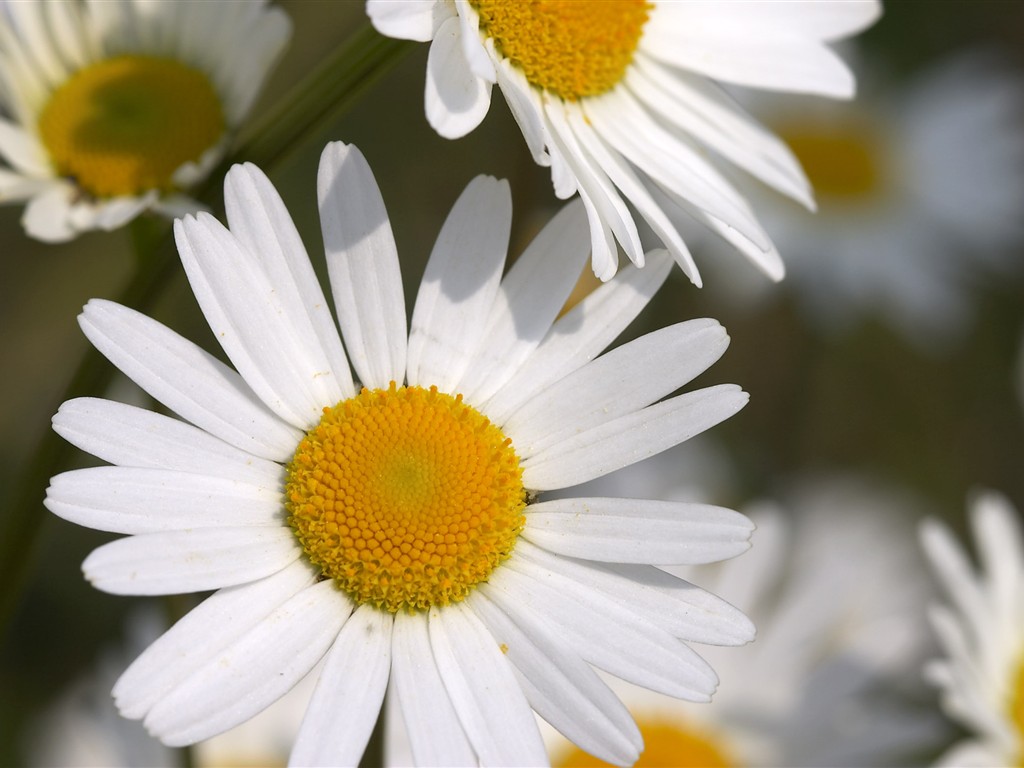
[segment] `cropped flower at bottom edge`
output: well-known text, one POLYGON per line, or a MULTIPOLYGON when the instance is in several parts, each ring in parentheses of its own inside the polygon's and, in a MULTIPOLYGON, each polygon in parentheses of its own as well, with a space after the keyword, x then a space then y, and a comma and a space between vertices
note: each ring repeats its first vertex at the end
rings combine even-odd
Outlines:
POLYGON ((584 482, 676 445, 740 410, 748 396, 733 385, 714 386, 661 400, 715 362, 729 342, 723 328, 710 319, 678 323, 597 356, 637 315, 667 275, 670 260, 652 252, 646 270, 629 269, 555 320, 587 257, 586 219, 579 204, 559 212, 502 278, 511 222, 508 184, 484 176, 473 180, 456 203, 434 245, 407 333, 398 257, 385 208, 370 170, 358 149, 335 142, 323 152, 318 183, 321 220, 340 337, 297 231, 271 183, 253 165, 232 168, 224 182, 228 229, 205 213, 176 223, 177 245, 194 293, 233 369, 155 321, 109 301, 90 300, 79 320, 89 340, 130 378, 184 421, 107 400, 72 399, 54 416, 54 428, 66 439, 115 466, 77 470, 53 477, 45 504, 73 523, 130 535, 94 550, 82 566, 89 581, 107 592, 144 595, 216 590, 131 664, 113 690, 119 710, 171 745, 189 745, 250 719, 296 684, 323 658, 322 670, 290 759, 297 764, 355 764, 364 750, 390 679, 417 764, 546 764, 534 710, 583 748, 615 764, 632 764, 643 745, 629 713, 590 667, 677 697, 706 702, 718 682, 713 671, 683 640, 734 646, 752 640, 753 625, 734 607, 652 565, 716 561, 747 550, 752 524, 739 513, 705 504, 605 498, 542 499, 543 492, 584 482))

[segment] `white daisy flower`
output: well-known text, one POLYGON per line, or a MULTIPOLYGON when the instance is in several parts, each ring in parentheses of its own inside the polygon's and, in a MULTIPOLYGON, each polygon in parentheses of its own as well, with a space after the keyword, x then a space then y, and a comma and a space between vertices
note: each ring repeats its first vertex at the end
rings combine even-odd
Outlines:
MULTIPOLYGON (((696 706, 624 683, 612 683, 638 721, 646 748, 637 765, 709 768, 732 766, 837 766, 906 765, 926 747, 932 747, 943 734, 943 723, 930 711, 910 706, 910 691, 894 683, 918 666, 928 636, 923 606, 929 590, 922 565, 914 562, 914 538, 904 497, 849 478, 837 478, 800 488, 789 511, 764 502, 747 510, 757 526, 750 555, 717 565, 671 571, 715 586, 715 591, 744 609, 758 626, 758 641, 748 647, 710 656, 723 682, 711 705, 696 706)), ((553 766, 576 768, 596 764, 558 734, 546 730, 553 766)))
POLYGON ((0 203, 27 203, 22 222, 28 234, 44 241, 66 241, 87 230, 118 228, 148 209, 173 217, 200 207, 182 192, 204 178, 222 156, 228 141, 250 110, 267 73, 290 37, 291 22, 283 12, 262 2, 176 2, 172 0, 64 0, 12 2, 5 0, 0 18, 0 203))
POLYGON ((924 348, 951 342, 970 326, 973 289, 1008 273, 1019 265, 1019 247, 1024 239, 1024 132, 1024 86, 1019 75, 985 53, 974 51, 945 60, 902 87, 891 88, 866 78, 857 104, 818 103, 812 110, 799 101, 776 100, 768 122, 796 153, 816 189, 819 208, 813 217, 780 199, 757 198, 766 228, 787 257, 789 285, 817 323, 836 329, 846 328, 866 314, 876 313, 909 340, 924 348))
POLYGON ((588 480, 669 448, 736 413, 748 398, 736 385, 715 386, 663 399, 718 359, 729 340, 712 320, 680 322, 597 356, 634 318, 665 278, 672 263, 664 253, 648 253, 648 269, 628 271, 555 321, 588 252, 585 215, 577 204, 558 214, 502 278, 511 220, 508 183, 480 176, 466 188, 443 226, 424 274, 407 333, 399 262, 387 214, 371 171, 359 151, 337 142, 323 152, 318 185, 322 228, 340 336, 293 223, 271 183, 253 165, 234 167, 225 180, 228 229, 204 213, 174 225, 182 261, 203 312, 234 370, 157 322, 113 302, 90 300, 79 321, 90 342, 152 396, 191 424, 114 402, 85 398, 64 403, 53 422, 70 442, 116 466, 71 471, 53 478, 45 503, 56 515, 95 528, 131 535, 94 550, 82 567, 96 587, 113 593, 152 594, 218 590, 151 646, 123 675, 113 691, 120 710, 172 746, 197 742, 246 721, 291 688, 322 658, 323 668, 290 759, 296 764, 354 764, 360 758, 390 680, 408 728, 418 764, 543 764, 546 759, 533 710, 589 751, 619 765, 634 762, 642 744, 633 720, 589 665, 670 695, 707 702, 717 682, 713 671, 684 641, 739 645, 752 639, 753 627, 740 612, 704 591, 655 569, 651 563, 708 562, 747 550, 751 523, 737 512, 703 504, 606 498, 538 500, 539 493, 588 480))
POLYGON ((930 617, 946 658, 928 663, 925 675, 941 689, 944 711, 967 728, 971 735, 951 747, 940 759, 940 764, 950 766, 1002 766, 1019 764, 1024 758, 1024 545, 1018 511, 1003 496, 987 492, 970 504, 969 521, 981 566, 975 571, 966 554, 947 527, 935 520, 926 521, 921 530, 921 541, 949 603, 933 606, 930 617))
POLYGON ((475 129, 489 109, 492 84, 498 84, 537 164, 551 167, 555 195, 566 199, 578 191, 588 212, 595 273, 604 281, 616 273, 618 245, 638 267, 645 259, 630 203, 696 285, 702 282, 686 245, 667 213, 681 210, 731 242, 775 280, 784 275, 781 259, 742 196, 706 156, 708 149, 783 193, 813 208, 810 188, 797 162, 782 143, 739 108, 714 80, 749 87, 849 98, 855 89, 852 74, 827 44, 865 29, 879 17, 881 5, 873 0, 799 3, 748 0, 689 2, 630 0, 527 2, 511 0, 368 0, 367 11, 377 30, 391 37, 430 42, 425 97, 427 119, 440 135, 456 139, 475 129))

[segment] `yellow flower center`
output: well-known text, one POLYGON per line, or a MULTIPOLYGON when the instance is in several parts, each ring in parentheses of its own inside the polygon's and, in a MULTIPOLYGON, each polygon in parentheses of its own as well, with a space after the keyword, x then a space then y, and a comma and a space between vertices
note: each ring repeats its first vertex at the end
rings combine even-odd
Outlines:
POLYGON ((642 0, 469 0, 479 13, 481 33, 493 40, 497 51, 523 71, 529 83, 571 101, 605 92, 620 82, 638 46, 651 4, 642 0))
POLYGON ((812 126, 795 125, 780 131, 781 136, 800 161, 816 193, 820 196, 847 199, 866 198, 879 189, 882 173, 878 149, 871 139, 870 130, 862 130, 863 126, 856 126, 816 129, 812 126))
POLYGON ((214 146, 225 131, 225 120, 220 100, 206 75, 174 60, 138 55, 126 55, 104 60, 81 69, 54 91, 39 117, 38 131, 58 173, 74 180, 85 191, 98 198, 140 194, 151 189, 171 190, 173 173, 186 162, 199 160, 205 151, 214 146))
POLYGON ((369 603, 388 611, 423 610, 461 600, 509 556, 524 524, 525 493, 519 460, 508 438, 484 416, 455 396, 417 387, 396 387, 393 381, 388 390, 367 390, 324 411, 322 419, 300 443, 288 467, 285 494, 289 521, 309 559, 360 604, 369 603))
POLYGON ((1018 663, 1008 702, 1009 717, 1016 730, 1018 747, 1022 751, 1018 754, 1016 764, 1024 767, 1024 657, 1018 663))
MULTIPOLYGON (((644 748, 633 768, 730 768, 735 764, 727 759, 723 750, 713 737, 704 732, 686 728, 679 724, 665 722, 637 720, 644 740, 644 748)), ((610 765, 576 747, 565 758, 557 762, 557 768, 593 768, 610 765)))

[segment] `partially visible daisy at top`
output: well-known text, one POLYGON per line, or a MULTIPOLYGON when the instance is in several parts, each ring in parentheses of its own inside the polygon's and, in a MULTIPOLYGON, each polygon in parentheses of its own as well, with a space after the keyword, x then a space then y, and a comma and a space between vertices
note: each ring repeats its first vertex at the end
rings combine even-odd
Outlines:
POLYGON ((28 235, 51 243, 70 240, 86 230, 115 230, 148 209, 174 218, 200 207, 184 193, 206 176, 222 156, 232 134, 246 118, 270 68, 290 37, 291 22, 281 10, 267 7, 262 0, 229 3, 128 0, 121 2, 57 0, 50 2, 3 2, 0 18, 0 203, 27 203, 22 222, 28 235))
POLYGON ((706 154, 708 150, 812 209, 812 191, 797 161, 781 141, 748 116, 714 81, 756 88, 849 98, 854 92, 854 77, 827 43, 858 33, 879 18, 881 5, 873 0, 798 3, 754 1, 677 2, 633 0, 454 0, 368 0, 367 11, 378 31, 392 37, 433 42, 428 56, 425 100, 427 120, 442 137, 459 138, 476 128, 489 109, 492 84, 499 85, 537 163, 551 168, 555 195, 566 199, 578 191, 588 212, 594 273, 604 281, 616 274, 619 247, 639 267, 644 261, 634 211, 638 213, 694 283, 701 285, 699 272, 673 220, 681 211, 724 237, 775 280, 783 277, 783 262, 745 200, 706 154))

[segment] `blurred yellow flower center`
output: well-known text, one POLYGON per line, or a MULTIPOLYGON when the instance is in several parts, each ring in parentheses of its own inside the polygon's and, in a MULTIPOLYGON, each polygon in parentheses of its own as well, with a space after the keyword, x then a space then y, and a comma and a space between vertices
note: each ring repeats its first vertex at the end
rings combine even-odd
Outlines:
POLYGON ((879 188, 882 171, 880 166, 877 148, 871 141, 870 131, 862 130, 827 129, 815 130, 806 126, 796 125, 780 130, 780 135, 793 151, 803 167, 816 193, 821 196, 849 199, 868 197, 879 188))
MULTIPOLYGON (((1018 737, 1018 744, 1024 743, 1024 657, 1018 662, 1018 666, 1011 690, 1008 705, 1010 718, 1016 729, 1018 737)), ((1017 757, 1017 765, 1024 765, 1024 749, 1017 757)))
MULTIPOLYGON (((726 758, 722 750, 707 734, 665 722, 644 722, 641 718, 638 722, 644 741, 644 748, 633 768, 731 768, 734 764, 726 758)), ((611 765, 575 747, 564 759, 557 761, 556 768, 593 768, 611 765)))
POLYGON ((206 75, 174 60, 138 55, 125 55, 98 62, 80 70, 55 90, 39 116, 38 131, 58 173, 74 180, 85 192, 100 198, 139 194, 151 189, 166 190, 173 188, 172 174, 186 162, 199 160, 205 151, 214 146, 225 131, 225 121, 219 97, 206 75))
POLYGON ((481 32, 493 41, 498 52, 523 71, 529 83, 571 101, 609 91, 620 82, 638 46, 651 4, 643 0, 469 0, 479 14, 481 32))
POLYGON ((519 460, 508 438, 484 416, 457 397, 438 392, 436 388, 396 387, 393 381, 389 389, 367 390, 324 411, 322 419, 300 443, 288 468, 285 492, 289 521, 309 559, 360 604, 369 603, 388 611, 423 610, 461 600, 509 556, 524 524, 525 494, 519 460))

